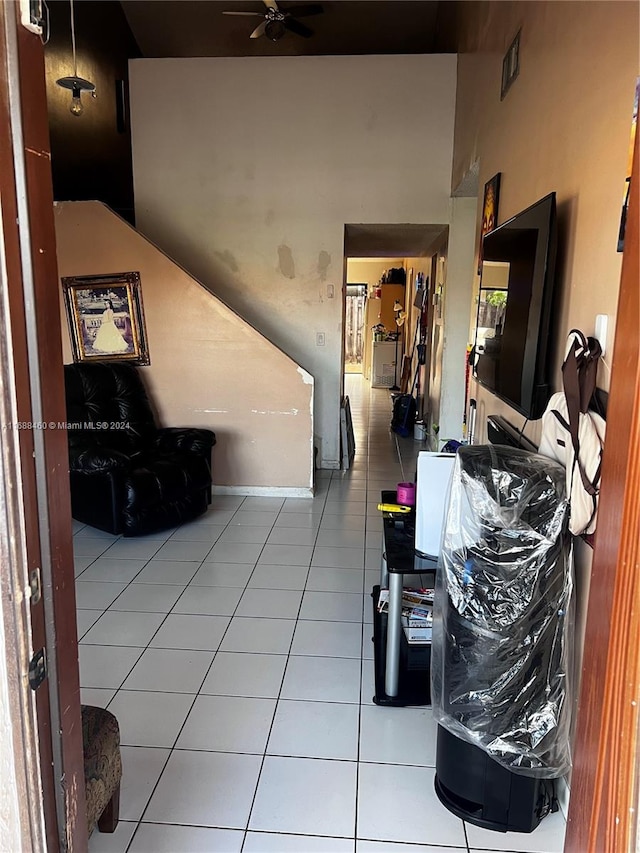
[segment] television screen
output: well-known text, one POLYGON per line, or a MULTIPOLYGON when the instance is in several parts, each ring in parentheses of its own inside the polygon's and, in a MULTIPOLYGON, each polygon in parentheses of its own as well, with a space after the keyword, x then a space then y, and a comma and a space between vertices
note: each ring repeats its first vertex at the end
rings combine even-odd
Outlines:
POLYGON ((487 234, 483 240, 482 267, 477 317, 473 367, 474 377, 484 386, 528 418, 535 419, 541 416, 548 401, 547 355, 555 270, 556 230, 555 192, 544 198, 487 234))

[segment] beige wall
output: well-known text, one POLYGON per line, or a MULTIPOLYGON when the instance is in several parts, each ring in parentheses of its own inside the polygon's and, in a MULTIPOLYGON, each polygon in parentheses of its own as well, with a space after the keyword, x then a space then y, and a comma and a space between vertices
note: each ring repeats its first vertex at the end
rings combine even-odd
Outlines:
MULTIPOLYGON (((246 493, 310 494, 313 482, 313 378, 120 218, 99 202, 71 202, 56 204, 55 213, 58 265, 60 277, 136 270, 140 272, 151 365, 142 369, 162 425, 207 427, 216 431, 217 441, 213 457, 213 478, 216 491, 231 490, 246 493)), ((72 361, 69 336, 63 334, 64 360, 72 361)), ((63 330, 68 328, 60 293, 63 330)))
POLYGON ((136 217, 140 229, 312 374, 316 381, 316 426, 323 467, 339 467, 339 408, 341 387, 343 325, 341 291, 343 280, 344 227, 346 223, 445 223, 449 210, 456 67, 455 55, 416 55, 408 56, 319 56, 135 60, 130 64, 136 217), (316 346, 317 332, 325 333, 326 346, 316 346), (329 299, 328 286, 333 284, 335 297, 329 299))
MULTIPOLYGON (((616 246, 627 161, 635 81, 639 71, 638 4, 631 2, 499 2, 464 4, 465 20, 459 65, 452 186, 456 186, 476 159, 480 161, 480 187, 496 172, 502 172, 498 222, 502 222, 553 190, 557 193, 559 225, 558 281, 560 297, 556 320, 558 342, 551 372, 554 389, 560 388, 559 369, 565 335, 573 326, 593 335, 596 313, 609 315, 608 349, 611 353, 621 262, 616 246), (500 101, 502 55, 521 26, 520 73, 504 100, 500 101)), ((481 407, 477 425, 484 431, 485 413, 501 413, 521 425, 523 418, 479 388, 477 394, 481 407)), ((601 366, 598 385, 609 389, 609 368, 601 366)), ((539 422, 526 429, 535 441, 539 437, 539 422)), ((478 239, 481 204, 478 200, 478 239)))

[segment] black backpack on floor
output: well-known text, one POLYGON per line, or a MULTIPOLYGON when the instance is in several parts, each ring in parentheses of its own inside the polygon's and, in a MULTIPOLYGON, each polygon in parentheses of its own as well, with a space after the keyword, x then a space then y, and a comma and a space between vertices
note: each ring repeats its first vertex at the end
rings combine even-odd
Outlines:
POLYGON ((393 406, 393 411, 391 423, 391 430, 404 437, 406 437, 412 434, 416 418, 416 402, 412 395, 408 394, 402 394, 395 398, 393 406))

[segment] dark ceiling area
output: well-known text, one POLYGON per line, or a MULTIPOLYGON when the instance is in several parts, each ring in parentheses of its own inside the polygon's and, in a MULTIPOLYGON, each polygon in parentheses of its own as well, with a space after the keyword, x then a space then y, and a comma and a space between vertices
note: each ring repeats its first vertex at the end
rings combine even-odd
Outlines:
MULTIPOLYGON (((313 30, 313 35, 306 38, 289 31, 276 41, 263 37, 251 39, 250 34, 264 19, 266 6, 263 0, 121 0, 121 4, 132 32, 144 57, 154 58, 177 57, 396 54, 437 53, 455 52, 455 0, 329 0, 321 3, 323 13, 301 18, 300 22, 313 30), (224 11, 256 12, 255 16, 223 15, 224 11)), ((282 1, 277 5, 281 12, 306 4, 306 0, 282 1)))
POLYGON ((345 256, 350 257, 372 258, 379 257, 424 257, 432 254, 434 245, 441 237, 448 227, 444 224, 349 224, 345 226, 345 256))

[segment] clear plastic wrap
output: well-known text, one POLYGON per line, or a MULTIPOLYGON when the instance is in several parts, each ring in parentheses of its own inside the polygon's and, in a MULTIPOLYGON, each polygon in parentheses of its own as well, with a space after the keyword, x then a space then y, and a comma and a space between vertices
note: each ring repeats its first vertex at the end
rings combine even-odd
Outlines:
POLYGON ((434 714, 438 722, 455 735, 473 743, 511 771, 539 778, 558 778, 570 769, 571 678, 573 662, 573 564, 564 468, 541 455, 505 446, 482 445, 461 447, 456 458, 444 534, 441 565, 437 571, 432 653, 432 697, 434 714))

